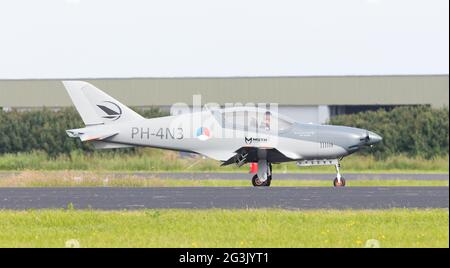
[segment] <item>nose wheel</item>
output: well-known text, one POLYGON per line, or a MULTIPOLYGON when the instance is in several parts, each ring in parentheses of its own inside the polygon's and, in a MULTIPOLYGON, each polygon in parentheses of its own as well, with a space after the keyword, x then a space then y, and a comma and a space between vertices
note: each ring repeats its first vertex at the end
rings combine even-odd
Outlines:
POLYGON ((333 182, 334 187, 345 187, 346 183, 345 179, 341 176, 340 171, 340 165, 338 162, 335 166, 336 170, 336 177, 333 182))
POLYGON ((339 182, 338 178, 335 178, 333 182, 335 188, 336 187, 344 187, 346 183, 344 178, 342 177, 341 177, 339 182))

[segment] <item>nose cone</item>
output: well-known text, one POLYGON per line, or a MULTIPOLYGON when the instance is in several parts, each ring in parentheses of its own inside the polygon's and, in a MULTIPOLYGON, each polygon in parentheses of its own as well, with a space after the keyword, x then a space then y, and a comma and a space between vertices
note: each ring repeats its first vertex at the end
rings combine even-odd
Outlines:
POLYGON ((379 135, 373 132, 370 132, 369 130, 368 134, 369 140, 368 138, 367 144, 369 145, 373 145, 378 143, 382 141, 382 137, 379 135))

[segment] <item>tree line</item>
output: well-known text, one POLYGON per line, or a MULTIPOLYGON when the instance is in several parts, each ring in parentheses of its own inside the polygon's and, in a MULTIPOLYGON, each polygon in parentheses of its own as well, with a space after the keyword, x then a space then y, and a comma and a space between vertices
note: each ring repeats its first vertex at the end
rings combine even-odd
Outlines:
POLYGON ((363 151, 362 154, 374 154, 378 157, 385 157, 398 154, 403 154, 412 157, 421 157, 429 159, 438 156, 444 156, 449 154, 449 112, 448 108, 434 109, 428 106, 401 106, 388 111, 382 109, 375 111, 370 111, 359 113, 332 117, 329 123, 335 125, 342 125, 349 126, 371 130, 384 137, 382 143, 377 145, 373 148, 363 151))
MULTIPOLYGON (((63 154, 69 155, 74 150, 82 150, 88 152, 93 151, 93 147, 88 143, 83 143, 78 139, 69 138, 65 132, 67 129, 80 128, 84 127, 82 120, 77 111, 73 108, 65 108, 54 110, 45 108, 40 110, 22 111, 13 110, 8 112, 0 111, 0 154, 37 151, 45 151, 51 157, 63 154)), ((133 109, 143 116, 149 118, 168 115, 156 108, 148 109, 133 109)), ((134 150, 115 150, 125 152, 134 150)))
MULTIPOLYGON (((427 106, 406 106, 394 108, 390 111, 381 110, 375 111, 370 111, 347 115, 339 115, 331 118, 328 124, 349 126, 367 129, 380 134, 383 138, 382 143, 370 149, 364 150, 362 154, 372 154, 381 158, 398 154, 402 154, 412 157, 430 158, 448 155, 449 147, 449 108, 434 109, 427 106)), ((44 151, 51 157, 63 154, 69 155, 73 150, 93 151, 92 146, 87 143, 82 143, 77 139, 69 138, 64 130, 83 127, 84 125, 80 117, 74 108, 66 108, 55 110, 45 108, 40 110, 24 111, 13 110, 8 112, 0 111, 0 154, 37 151, 44 151)), ((149 118, 168 115, 156 108, 149 109, 134 109, 143 116, 149 118)), ((118 149, 114 152, 131 152, 135 149, 118 149)))

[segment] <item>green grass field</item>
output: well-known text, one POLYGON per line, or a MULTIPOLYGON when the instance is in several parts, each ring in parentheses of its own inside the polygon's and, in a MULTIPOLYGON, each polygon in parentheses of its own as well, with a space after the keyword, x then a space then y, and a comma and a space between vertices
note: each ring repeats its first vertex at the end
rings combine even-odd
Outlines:
MULTIPOLYGON (((8 173, 0 179, 0 187, 186 187, 193 186, 197 187, 202 186, 231 187, 252 187, 250 179, 246 180, 194 179, 170 179, 154 177, 145 178, 131 174, 115 178, 100 172, 59 171, 25 171, 17 173, 8 173)), ((347 187, 358 186, 449 186, 449 180, 351 180, 347 180, 347 187)), ((330 180, 278 180, 274 179, 271 186, 276 187, 282 187, 295 186, 299 187, 314 186, 332 187, 332 177, 330 174, 330 180)))
POLYGON ((416 210, 397 209, 389 210, 352 211, 330 211, 320 210, 314 211, 260 210, 160 210, 114 211, 70 210, 0 211, 0 247, 65 247, 68 240, 76 240, 81 247, 228 247, 232 248, 255 247, 364 247, 368 239, 377 239, 382 247, 449 247, 449 213, 448 209, 416 210))
MULTIPOLYGON (((416 210, 412 209, 372 210, 321 210, 295 211, 275 209, 240 210, 172 210, 103 211, 67 209, 63 210, 30 210, 16 211, 0 210, 0 247, 64 247, 67 241, 74 239, 83 247, 300 247, 364 247, 367 240, 376 238, 382 247, 449 247, 449 209, 416 210)), ((201 158, 179 158, 176 153, 151 149, 133 155, 96 153, 90 156, 78 152, 51 160, 44 153, 16 154, 5 154, 0 157, 0 171, 8 171, 0 177, 0 187, 166 187, 189 186, 251 186, 250 180, 207 180, 144 178, 132 175, 133 172, 247 172, 249 167, 239 169, 233 166, 220 167, 218 162, 201 158), (130 172, 129 176, 117 178, 104 175, 115 171, 130 172)), ((409 158, 402 156, 377 161, 374 157, 353 155, 343 160, 342 173, 449 173, 448 156, 430 160, 409 158)), ((321 173, 330 173, 330 181, 308 180, 273 180, 272 186, 317 186, 332 187, 333 167, 298 168, 294 163, 274 165, 274 173, 288 172, 321 173)), ((449 180, 347 180, 347 186, 449 186, 449 180)))
MULTIPOLYGON (((248 167, 237 168, 233 165, 221 167, 219 162, 201 157, 189 158, 180 158, 176 152, 154 149, 143 149, 134 154, 118 154, 99 152, 88 154, 76 151, 69 156, 60 156, 56 158, 50 158, 43 152, 11 154, 4 154, 0 156, 0 169, 5 171, 30 170, 73 170, 96 171, 143 171, 162 172, 166 171, 175 172, 238 172, 247 171, 248 167)), ((378 160, 371 156, 352 155, 343 159, 342 163, 342 173, 449 173, 449 160, 448 156, 433 159, 411 158, 401 155, 381 160, 378 160)), ((310 167, 298 168, 295 163, 274 164, 274 172, 302 172, 306 173, 319 172, 334 173, 334 167, 330 166, 310 167)))

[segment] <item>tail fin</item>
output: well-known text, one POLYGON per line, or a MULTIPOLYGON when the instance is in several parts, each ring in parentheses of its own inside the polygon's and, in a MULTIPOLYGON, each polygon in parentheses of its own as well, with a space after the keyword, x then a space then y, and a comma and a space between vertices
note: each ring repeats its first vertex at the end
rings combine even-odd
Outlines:
POLYGON ((62 81, 77 110, 86 126, 104 124, 108 124, 139 120, 144 118, 126 106, 89 83, 82 81, 62 81))

